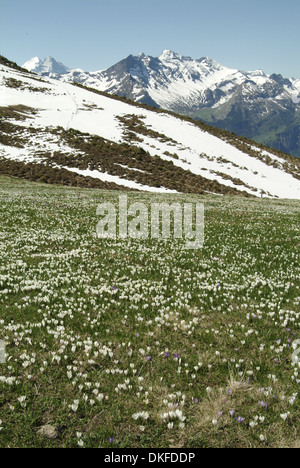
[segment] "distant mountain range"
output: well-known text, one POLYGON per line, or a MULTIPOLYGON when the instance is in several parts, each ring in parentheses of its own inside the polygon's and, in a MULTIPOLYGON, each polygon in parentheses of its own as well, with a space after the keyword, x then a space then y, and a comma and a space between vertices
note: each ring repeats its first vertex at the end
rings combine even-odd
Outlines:
POLYGON ((66 82, 76 82, 89 87, 128 98, 136 102, 143 103, 200 119, 207 123, 249 138, 293 155, 300 157, 300 79, 285 78, 278 74, 267 75, 261 70, 246 72, 224 66, 209 58, 205 57, 196 60, 166 50, 158 57, 153 57, 142 54, 135 56, 131 55, 104 71, 88 72, 78 69, 72 70, 49 56, 43 61, 36 57, 25 63, 22 68, 66 82))

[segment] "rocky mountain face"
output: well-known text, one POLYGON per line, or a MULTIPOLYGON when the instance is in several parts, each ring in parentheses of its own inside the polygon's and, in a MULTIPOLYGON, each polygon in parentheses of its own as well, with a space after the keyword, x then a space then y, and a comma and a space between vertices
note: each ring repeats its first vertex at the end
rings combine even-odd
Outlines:
POLYGON ((298 95, 292 80, 284 80, 281 75, 272 75, 266 78, 260 83, 253 80, 247 80, 239 86, 229 100, 220 106, 210 109, 200 110, 196 115, 211 124, 238 134, 252 139, 293 155, 300 157, 300 108, 298 95))
POLYGON ((196 118, 221 128, 255 140, 296 156, 300 156, 300 80, 287 79, 277 74, 268 75, 261 71, 244 72, 224 66, 207 57, 194 60, 190 57, 185 57, 167 49, 158 57, 153 57, 142 54, 135 56, 131 55, 104 71, 86 72, 80 69, 70 70, 50 56, 43 62, 36 57, 22 66, 42 75, 68 82, 76 82, 86 86, 128 98, 134 101, 169 110, 196 118))

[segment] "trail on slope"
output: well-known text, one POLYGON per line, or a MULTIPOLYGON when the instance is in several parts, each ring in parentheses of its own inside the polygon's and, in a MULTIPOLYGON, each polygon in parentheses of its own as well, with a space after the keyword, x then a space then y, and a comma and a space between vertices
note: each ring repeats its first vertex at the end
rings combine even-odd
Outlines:
POLYGON ((76 115, 78 114, 79 108, 77 101, 64 84, 62 84, 62 87, 70 98, 75 106, 75 111, 71 113, 70 119, 69 120, 66 125, 66 130, 69 130, 71 125, 71 123, 76 115))

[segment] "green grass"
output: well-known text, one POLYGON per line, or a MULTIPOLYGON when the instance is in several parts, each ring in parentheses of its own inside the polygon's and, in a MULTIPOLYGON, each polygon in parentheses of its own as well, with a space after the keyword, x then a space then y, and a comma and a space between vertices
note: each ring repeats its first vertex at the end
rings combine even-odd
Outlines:
MULTIPOLYGON (((120 193, 107 191, 51 186, 0 177, 0 256, 0 339, 7 341, 7 362, 0 365, 0 447, 78 447, 78 442, 85 447, 186 447, 299 447, 299 385, 298 368, 292 361, 292 343, 299 338, 299 202, 248 199, 237 197, 182 195, 179 199, 204 201, 206 214, 204 249, 185 251, 179 241, 112 241, 96 239, 96 206, 103 201, 116 201, 120 193), (57 439, 51 440, 38 435, 38 428, 51 424, 57 431, 57 439), (143 412, 147 419, 132 417, 143 412)), ((156 195, 133 192, 132 199, 148 203, 161 198, 156 195)))

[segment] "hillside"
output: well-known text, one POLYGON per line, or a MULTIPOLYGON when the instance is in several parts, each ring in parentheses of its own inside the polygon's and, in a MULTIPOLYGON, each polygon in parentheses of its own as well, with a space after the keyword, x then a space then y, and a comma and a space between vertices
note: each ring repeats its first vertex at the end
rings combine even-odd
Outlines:
POLYGON ((234 194, 300 199, 299 160, 250 141, 174 114, 153 109, 84 87, 27 73, 2 60, 0 67, 0 157, 0 169, 2 173, 53 183, 115 189, 129 189, 162 192, 178 192, 234 194))
POLYGON ((70 70, 49 56, 43 61, 35 57, 23 66, 29 70, 67 82, 75 82, 114 94, 127 97, 137 102, 141 102, 206 121, 211 124, 268 145, 296 156, 300 156, 300 79, 285 78, 278 74, 268 75, 261 70, 249 71, 242 71, 225 66, 208 57, 194 59, 177 54, 166 49, 159 57, 153 57, 143 54, 136 56, 131 55, 104 71, 87 72, 80 69, 70 70))
MULTIPOLYGON (((205 242, 202 250, 185 250, 182 240, 130 239, 116 241, 96 238, 97 208, 99 201, 117 203, 119 193, 48 185, 8 179, 0 176, 1 243, 0 308, 1 337, 6 341, 7 362, 0 365, 0 401, 1 405, 0 446, 14 448, 73 448, 77 447, 118 449, 151 448, 198 448, 299 447, 299 368, 292 356, 299 340, 299 201, 168 194, 168 202, 204 202, 206 215, 205 242), (46 425, 51 429, 52 439, 40 433, 46 425)), ((167 197, 161 195, 137 192, 129 195, 130 201, 149 205, 167 197)))

